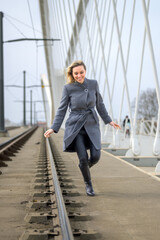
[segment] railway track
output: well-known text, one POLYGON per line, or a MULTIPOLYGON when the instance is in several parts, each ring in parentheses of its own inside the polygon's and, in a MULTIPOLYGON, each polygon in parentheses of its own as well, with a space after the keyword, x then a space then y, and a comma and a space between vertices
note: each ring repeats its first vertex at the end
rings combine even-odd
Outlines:
MULTIPOLYGON (((27 159, 35 159, 35 163, 31 169, 33 169, 33 173, 31 177, 32 181, 31 187, 28 187, 25 198, 20 202, 14 202, 14 207, 16 203, 18 208, 23 206, 24 217, 20 229, 15 238, 12 235, 12 239, 3 233, 2 239, 6 239, 32 240, 65 240, 94 239, 94 231, 87 231, 82 228, 80 223, 88 220, 84 214, 78 212, 79 209, 83 207, 83 203, 78 201, 72 200, 69 198, 81 195, 76 190, 66 169, 63 161, 52 139, 44 139, 43 134, 44 130, 39 128, 33 128, 3 144, 0 145, 0 167, 6 167, 8 162, 15 158, 23 156, 24 166, 27 159), (32 154, 32 150, 34 152, 37 147, 36 153, 32 154), (25 153, 22 147, 25 146, 25 153), (26 142, 30 137, 30 141, 26 142), (34 143, 30 143, 31 140, 34 143), (37 136, 33 137, 37 134, 37 136)), ((3 170, 0 178, 7 173, 3 174, 3 170)), ((17 225, 19 225, 20 220, 17 220, 17 225)), ((29 168, 27 164, 26 169, 29 168)), ((31 171, 30 169, 28 175, 31 171)), ((0 193, 1 195, 1 188, 0 193)), ((0 238, 1 240, 1 233, 0 238)))
POLYGON ((92 178, 96 196, 93 198, 88 197, 85 192, 83 179, 77 166, 78 162, 77 155, 73 153, 63 153, 62 148, 63 130, 46 140, 43 135, 45 129, 37 128, 30 136, 29 140, 19 139, 19 143, 12 145, 16 138, 0 147, 1 157, 1 165, 5 164, 9 167, 1 167, 0 183, 0 239, 4 240, 65 240, 69 239, 80 240, 128 239, 133 238, 138 239, 142 237, 144 239, 150 235, 152 239, 156 239, 158 230, 157 223, 157 218, 153 218, 160 209, 157 196, 159 186, 159 182, 152 179, 128 165, 107 154, 101 154, 102 162, 95 168, 91 169, 92 178), (151 200, 155 201, 155 206, 149 212, 147 207, 151 200), (149 216, 147 224, 144 222, 144 216, 149 216), (148 228, 148 223, 154 231, 148 228), (146 193, 149 202, 146 201, 146 193), (9 159, 4 160, 4 156, 9 159), (14 150, 11 155, 11 150, 14 150), (14 153, 15 156, 10 156, 14 153), (135 229, 139 230, 136 233, 135 229), (141 235, 143 230, 144 235, 141 235))
MULTIPOLYGON (((47 144, 49 151, 49 157, 51 164, 52 171, 53 175, 53 180, 57 189, 55 187, 55 191, 58 205, 60 205, 60 201, 64 207, 60 208, 62 210, 61 214, 67 216, 67 223, 65 224, 70 224, 69 230, 72 229, 73 238, 72 238, 70 239, 80 240, 90 240, 99 239, 100 234, 94 231, 94 230, 87 227, 87 222, 93 219, 91 218, 93 217, 88 216, 83 209, 87 202, 83 201, 84 197, 83 196, 79 190, 79 186, 74 185, 74 182, 71 175, 66 166, 66 162, 62 157, 59 152, 53 139, 54 138, 50 138, 48 139, 47 140, 47 144), (57 179, 54 179, 55 175, 57 179)), ((69 169, 74 172, 76 169, 77 171, 77 166, 72 166, 71 170, 69 166, 69 169)), ((66 238, 66 234, 64 230, 63 240, 66 240, 71 238, 66 238)), ((79 181, 79 175, 81 179, 81 175, 79 173, 78 179, 79 181)), ((85 190, 82 190, 83 194, 85 194, 85 190)), ((83 187, 84 189, 84 184, 82 181, 83 187)), ((87 203, 89 199, 90 198, 88 198, 87 203)))
POLYGON ((21 127, 19 126, 10 126, 5 128, 7 129, 5 130, 13 130, 21 127))
MULTIPOLYGON (((27 130, 20 134, 1 144, 0 145, 0 167, 6 167, 9 165, 5 162, 9 161, 12 161, 10 157, 13 156, 15 156, 15 154, 25 143, 35 131, 37 128, 37 126, 32 128, 28 130, 27 130)), ((1 170, 0 173, 1 174, 2 174, 1 170)))

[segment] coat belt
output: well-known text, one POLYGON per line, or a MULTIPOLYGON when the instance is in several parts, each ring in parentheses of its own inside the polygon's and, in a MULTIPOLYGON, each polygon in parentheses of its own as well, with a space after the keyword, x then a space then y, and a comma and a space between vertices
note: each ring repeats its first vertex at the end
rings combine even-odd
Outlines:
POLYGON ((94 106, 93 108, 89 108, 85 110, 71 110, 70 114, 77 114, 88 115, 86 114, 92 113, 94 118, 97 123, 98 123, 98 119, 94 106))

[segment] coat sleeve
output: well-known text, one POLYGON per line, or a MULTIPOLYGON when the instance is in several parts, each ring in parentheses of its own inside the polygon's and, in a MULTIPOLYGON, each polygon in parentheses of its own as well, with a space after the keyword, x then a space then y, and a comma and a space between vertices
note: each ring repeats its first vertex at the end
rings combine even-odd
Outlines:
POLYGON ((53 123, 51 127, 51 129, 53 129, 56 134, 59 130, 61 126, 63 121, 68 107, 69 101, 69 96, 67 91, 66 84, 63 89, 62 96, 61 100, 60 105, 56 113, 56 115, 54 119, 53 123))
POLYGON ((105 106, 103 102, 103 100, 99 90, 98 82, 95 83, 97 83, 96 88, 96 108, 100 116, 104 122, 106 124, 110 123, 112 120, 110 116, 109 116, 105 106))

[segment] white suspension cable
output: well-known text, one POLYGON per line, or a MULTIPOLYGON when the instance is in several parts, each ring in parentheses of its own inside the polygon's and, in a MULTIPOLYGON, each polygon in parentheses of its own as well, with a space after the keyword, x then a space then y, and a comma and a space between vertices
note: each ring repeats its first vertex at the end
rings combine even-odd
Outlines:
MULTIPOLYGON (((136 124, 138 111, 138 104, 140 92, 141 81, 142 77, 142 71, 143 67, 144 55, 145 46, 146 38, 146 28, 144 29, 143 40, 142 50, 141 59, 140 69, 139 78, 137 91, 136 100, 135 106, 134 121, 134 128, 136 128, 136 124)), ((149 12, 149 8, 150 0, 148 0, 147 9, 147 15, 149 12)))
MULTIPOLYGON (((57 13, 57 23, 60 23, 58 24, 61 37, 63 38, 62 35, 63 37, 62 31, 63 31, 60 22, 61 24, 59 13, 57 2, 58 1, 54 1, 55 5, 55 10, 57 13)), ((63 43, 63 40, 62 42, 62 53, 63 51, 64 63, 65 61, 65 53, 66 55, 65 47, 63 43)))
MULTIPOLYGON (((74 47, 74 51, 72 54, 73 57, 74 55, 74 53, 75 52, 76 59, 78 59, 77 51, 76 46, 75 34, 73 30, 73 41, 74 47)), ((71 14, 72 16, 71 11, 70 0, 68 0, 69 12, 69 13, 71 24, 72 30, 73 28, 73 24, 72 18, 71 14)), ((73 60, 73 59, 72 58, 72 60, 73 60)))
POLYGON ((67 44, 67 40, 65 27, 66 25, 64 21, 63 15, 62 14, 61 1, 57 1, 59 2, 59 8, 60 16, 61 24, 62 28, 63 40, 65 44, 65 56, 66 64, 69 65, 69 62, 67 58, 67 53, 68 55, 67 48, 68 50, 67 44))
MULTIPOLYGON (((57 35, 62 36, 61 34, 61 30, 59 25, 58 22, 58 18, 56 8, 54 5, 54 1, 51 1, 52 5, 54 19, 53 22, 55 22, 55 27, 57 35)), ((60 45, 59 44, 57 48, 58 50, 58 59, 61 65, 61 67, 62 69, 65 65, 65 59, 62 45, 63 43, 60 45)))
POLYGON ((79 35, 80 34, 79 29, 77 18, 75 6, 75 4, 74 0, 72 0, 73 7, 74 11, 75 19, 76 30, 77 36, 77 40, 79 44, 81 58, 83 61, 83 55, 82 50, 81 43, 79 35))
MULTIPOLYGON (((107 61, 107 70, 108 68, 109 62, 111 50, 112 42, 113 33, 114 27, 114 18, 113 16, 111 31, 111 33, 109 45, 109 49, 107 61)), ((104 42, 106 42, 106 40, 108 29, 108 22, 107 23, 107 27, 105 33, 104 42)), ((104 99, 105 90, 106 86, 106 78, 105 81, 102 95, 104 99)), ((100 68, 100 74, 101 72, 103 60, 102 58, 100 68)), ((110 3, 108 10, 109 10, 108 12, 110 15, 110 8, 111 4, 110 3)), ((108 20, 109 20, 109 14, 108 16, 108 20)), ((117 4, 117 0, 116 0, 116 4, 117 4)))
MULTIPOLYGON (((90 2, 91 5, 92 3, 92 9, 91 7, 90 15, 88 15, 88 19, 89 19, 91 23, 90 30, 91 34, 90 32, 90 36, 92 36, 91 41, 91 43, 93 51, 93 55, 95 56, 94 52, 93 42, 94 42, 96 34, 95 27, 96 19, 94 15, 95 15, 95 11, 93 2, 90 2)), ((88 72, 90 77, 93 78, 94 78, 92 69, 92 65, 90 63, 89 45, 86 44, 86 47, 84 49, 84 53, 86 53, 86 56, 85 61, 87 66, 89 66, 88 72)), ((86 36, 86 40, 84 41, 87 41, 87 33, 86 36)), ((94 61, 95 59, 95 58, 94 56, 94 61)))
MULTIPOLYGON (((149 43, 149 47, 151 56, 152 64, 154 75, 155 84, 156 88, 157 98, 159 107, 158 112, 157 129, 155 138, 153 146, 153 152, 155 156, 160 155, 160 92, 158 76, 156 64, 154 53, 152 40, 150 28, 147 12, 146 3, 144 0, 142 0, 143 9, 145 21, 145 25, 148 38, 149 43)), ((159 166, 156 166, 156 170, 158 167, 159 166)))
MULTIPOLYGON (((116 75, 118 62, 119 54, 119 47, 118 45, 116 60, 115 69, 113 81, 111 95, 111 99, 113 99, 114 90, 115 86, 116 75)), ((124 21, 124 17, 126 5, 126 0, 124 0, 123 9, 122 17, 121 21, 120 34, 120 38, 122 36, 123 26, 124 21)))
POLYGON ((128 86, 126 72, 125 66, 123 53, 121 41, 120 37, 120 33, 118 21, 117 15, 116 8, 115 0, 112 0, 113 7, 114 11, 115 20, 117 32, 118 39, 120 52, 122 66, 124 79, 125 86, 127 98, 128 108, 130 116, 131 129, 133 130, 133 125, 132 114, 130 104, 130 100, 128 86))
POLYGON ((95 74, 94 63, 92 51, 91 42, 89 33, 89 29, 87 17, 86 12, 84 0, 82 0, 83 10, 85 21, 87 33, 89 47, 90 51, 90 55, 92 68, 93 74, 95 79, 95 74))
POLYGON ((69 44, 68 51, 68 56, 66 57, 70 57, 68 59, 68 63, 70 64, 72 60, 73 59, 72 54, 70 43, 70 39, 68 25, 68 19, 66 13, 65 3, 64 0, 63 1, 63 7, 65 19, 65 24, 67 31, 67 35, 69 44))
POLYGON ((95 0, 95 4, 96 12, 97 17, 98 29, 100 40, 101 50, 102 54, 102 58, 104 66, 105 76, 107 87, 107 93, 109 101, 110 108, 111 114, 112 120, 113 118, 113 113, 111 101, 110 91, 108 79, 108 75, 106 61, 104 51, 104 45, 102 37, 102 33, 100 25, 99 15, 98 11, 97 0, 95 0))
POLYGON ((155 58, 154 53, 152 39, 151 34, 150 27, 147 14, 147 10, 145 0, 142 0, 143 9, 145 22, 146 29, 149 42, 149 47, 151 56, 152 64, 154 75, 154 77, 156 89, 157 96, 159 107, 160 109, 160 92, 159 83, 157 70, 155 58))
MULTIPOLYGON (((98 45, 98 34, 96 34, 96 45, 95 49, 96 48, 95 52, 97 52, 96 56, 98 56, 94 59, 96 60, 95 66, 98 66, 98 61, 100 61, 99 57, 100 53, 100 41, 98 45)), ((104 22, 104 18, 106 14, 106 7, 107 1, 104 1, 104 7, 103 6, 102 4, 100 8, 101 9, 102 9, 102 27, 101 27, 103 30, 104 22), (101 8, 103 7, 103 9, 101 8)), ((106 26, 105 28, 107 32, 108 27, 108 23, 109 11, 110 7, 109 7, 108 8, 107 17, 106 26)), ((99 77, 98 77, 99 85, 101 80, 99 77)), ((110 0, 109 5, 110 6, 111 2, 111 0, 110 0)), ((103 1, 101 1, 102 2, 103 4, 103 1)))
MULTIPOLYGON (((127 74, 128 66, 129 59, 130 49, 132 35, 133 23, 135 12, 135 10, 136 0, 134 0, 133 4, 132 13, 131 22, 130 31, 128 45, 127 49, 127 53, 126 68, 126 72, 127 74)), ((125 84, 123 84, 123 88, 122 93, 121 102, 119 114, 119 118, 118 122, 120 123, 121 120, 122 110, 124 98, 125 88, 125 84)))

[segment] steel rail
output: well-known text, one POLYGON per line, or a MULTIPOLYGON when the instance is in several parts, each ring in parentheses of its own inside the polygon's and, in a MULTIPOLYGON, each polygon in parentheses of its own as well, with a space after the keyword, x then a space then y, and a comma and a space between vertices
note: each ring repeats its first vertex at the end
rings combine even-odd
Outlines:
POLYGON ((33 127, 16 136, 8 140, 1 144, 0 145, 0 151, 2 149, 16 140, 17 140, 22 136, 33 131, 38 127, 36 126, 37 127, 33 127))
POLYGON ((47 145, 49 156, 51 167, 52 174, 53 178, 54 188, 55 186, 55 191, 57 202, 58 209, 60 222, 61 227, 62 235, 63 240, 74 240, 74 239, 71 228, 68 217, 64 202, 60 187, 59 183, 55 166, 54 162, 54 158, 52 152, 50 140, 47 137, 47 145))

